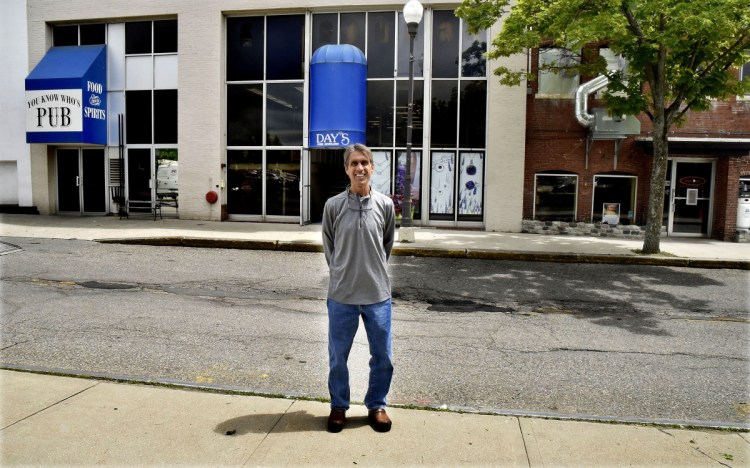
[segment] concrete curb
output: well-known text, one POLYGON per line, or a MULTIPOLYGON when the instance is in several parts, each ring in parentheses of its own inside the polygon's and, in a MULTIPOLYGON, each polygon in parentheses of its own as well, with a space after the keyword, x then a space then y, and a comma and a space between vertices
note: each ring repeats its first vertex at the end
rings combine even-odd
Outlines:
MULTIPOLYGON (((395 245, 392 254, 396 256, 403 256, 471 259, 571 263, 614 264, 675 267, 713 269, 727 269, 750 270, 750 261, 737 260, 705 259, 657 256, 589 254, 581 253, 556 253, 525 251, 508 251, 485 249, 460 249, 404 246, 395 245)), ((226 239, 174 236, 168 237, 95 239, 94 242, 139 245, 239 249, 320 253, 324 250, 320 243, 308 241, 283 241, 226 239)))

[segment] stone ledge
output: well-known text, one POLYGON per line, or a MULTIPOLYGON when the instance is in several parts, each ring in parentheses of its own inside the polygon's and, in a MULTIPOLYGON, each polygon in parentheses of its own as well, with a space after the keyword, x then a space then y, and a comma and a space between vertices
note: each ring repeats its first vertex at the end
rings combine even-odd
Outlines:
MULTIPOLYGON (((593 237, 614 237, 619 238, 642 239, 645 234, 644 230, 638 225, 611 225, 598 223, 549 221, 523 220, 522 225, 522 233, 549 235, 586 236, 593 237)), ((666 235, 666 230, 663 229, 662 235, 666 235)))

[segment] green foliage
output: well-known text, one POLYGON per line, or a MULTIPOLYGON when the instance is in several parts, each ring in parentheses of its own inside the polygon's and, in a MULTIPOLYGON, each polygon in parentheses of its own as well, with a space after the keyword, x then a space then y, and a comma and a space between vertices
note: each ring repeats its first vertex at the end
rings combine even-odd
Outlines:
MULTIPOLYGON (((503 18, 501 31, 493 39, 487 55, 491 60, 523 52, 529 48, 559 47, 578 57, 577 61, 548 64, 545 68, 554 71, 571 69, 585 76, 607 73, 611 82, 603 96, 612 114, 646 112, 651 118, 663 110, 668 124, 678 123, 688 109, 699 111, 710 108, 711 100, 750 92, 750 80, 737 81, 736 68, 750 60, 750 2, 746 0, 548 0, 517 0, 513 6, 509 0, 465 0, 455 12, 474 30, 488 28, 503 18), (586 48, 590 43, 607 47, 630 62, 627 74, 607 72, 606 62, 586 48)), ((504 85, 518 85, 525 79, 535 79, 524 69, 514 70, 501 66, 493 71, 504 85)))

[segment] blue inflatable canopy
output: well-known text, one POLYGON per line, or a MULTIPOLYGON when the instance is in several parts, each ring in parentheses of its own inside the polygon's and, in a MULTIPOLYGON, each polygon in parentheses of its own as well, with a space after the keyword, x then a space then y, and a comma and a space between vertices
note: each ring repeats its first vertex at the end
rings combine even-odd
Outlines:
POLYGON ((27 77, 25 81, 27 107, 26 114, 26 143, 50 143, 107 144, 106 48, 103 44, 102 45, 52 47, 27 77))
POLYGON ((346 44, 339 45, 324 45, 314 52, 310 65, 310 119, 309 142, 310 148, 344 148, 355 143, 365 143, 366 129, 366 60, 364 54, 357 47, 346 44))

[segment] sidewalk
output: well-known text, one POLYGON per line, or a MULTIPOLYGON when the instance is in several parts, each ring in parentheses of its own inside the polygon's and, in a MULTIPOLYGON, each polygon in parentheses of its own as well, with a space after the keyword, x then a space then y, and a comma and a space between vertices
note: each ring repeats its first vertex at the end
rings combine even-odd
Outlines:
POLYGON ((367 425, 365 407, 353 406, 348 413, 348 425, 341 434, 328 434, 324 428, 329 406, 322 402, 213 393, 1 370, 0 377, 2 400, 0 465, 74 465, 287 466, 519 466, 528 467, 676 466, 685 467, 744 466, 750 465, 750 437, 748 433, 544 419, 393 408, 388 409, 395 423, 389 434, 376 433, 367 425))
MULTIPOLYGON (((395 243, 393 255, 404 255, 532 261, 635 264, 692 267, 750 269, 750 243, 735 243, 699 238, 662 238, 660 245, 662 254, 647 256, 637 254, 632 250, 642 248, 643 241, 620 238, 547 236, 535 234, 503 233, 466 230, 425 228, 416 227, 414 243, 395 243)), ((294 224, 227 222, 173 219, 153 219, 147 216, 120 219, 115 216, 93 217, 79 217, 2 214, 0 218, 0 237, 25 237, 95 240, 103 242, 136 243, 154 245, 180 245, 184 246, 309 251, 322 251, 320 225, 301 226, 294 224)))

